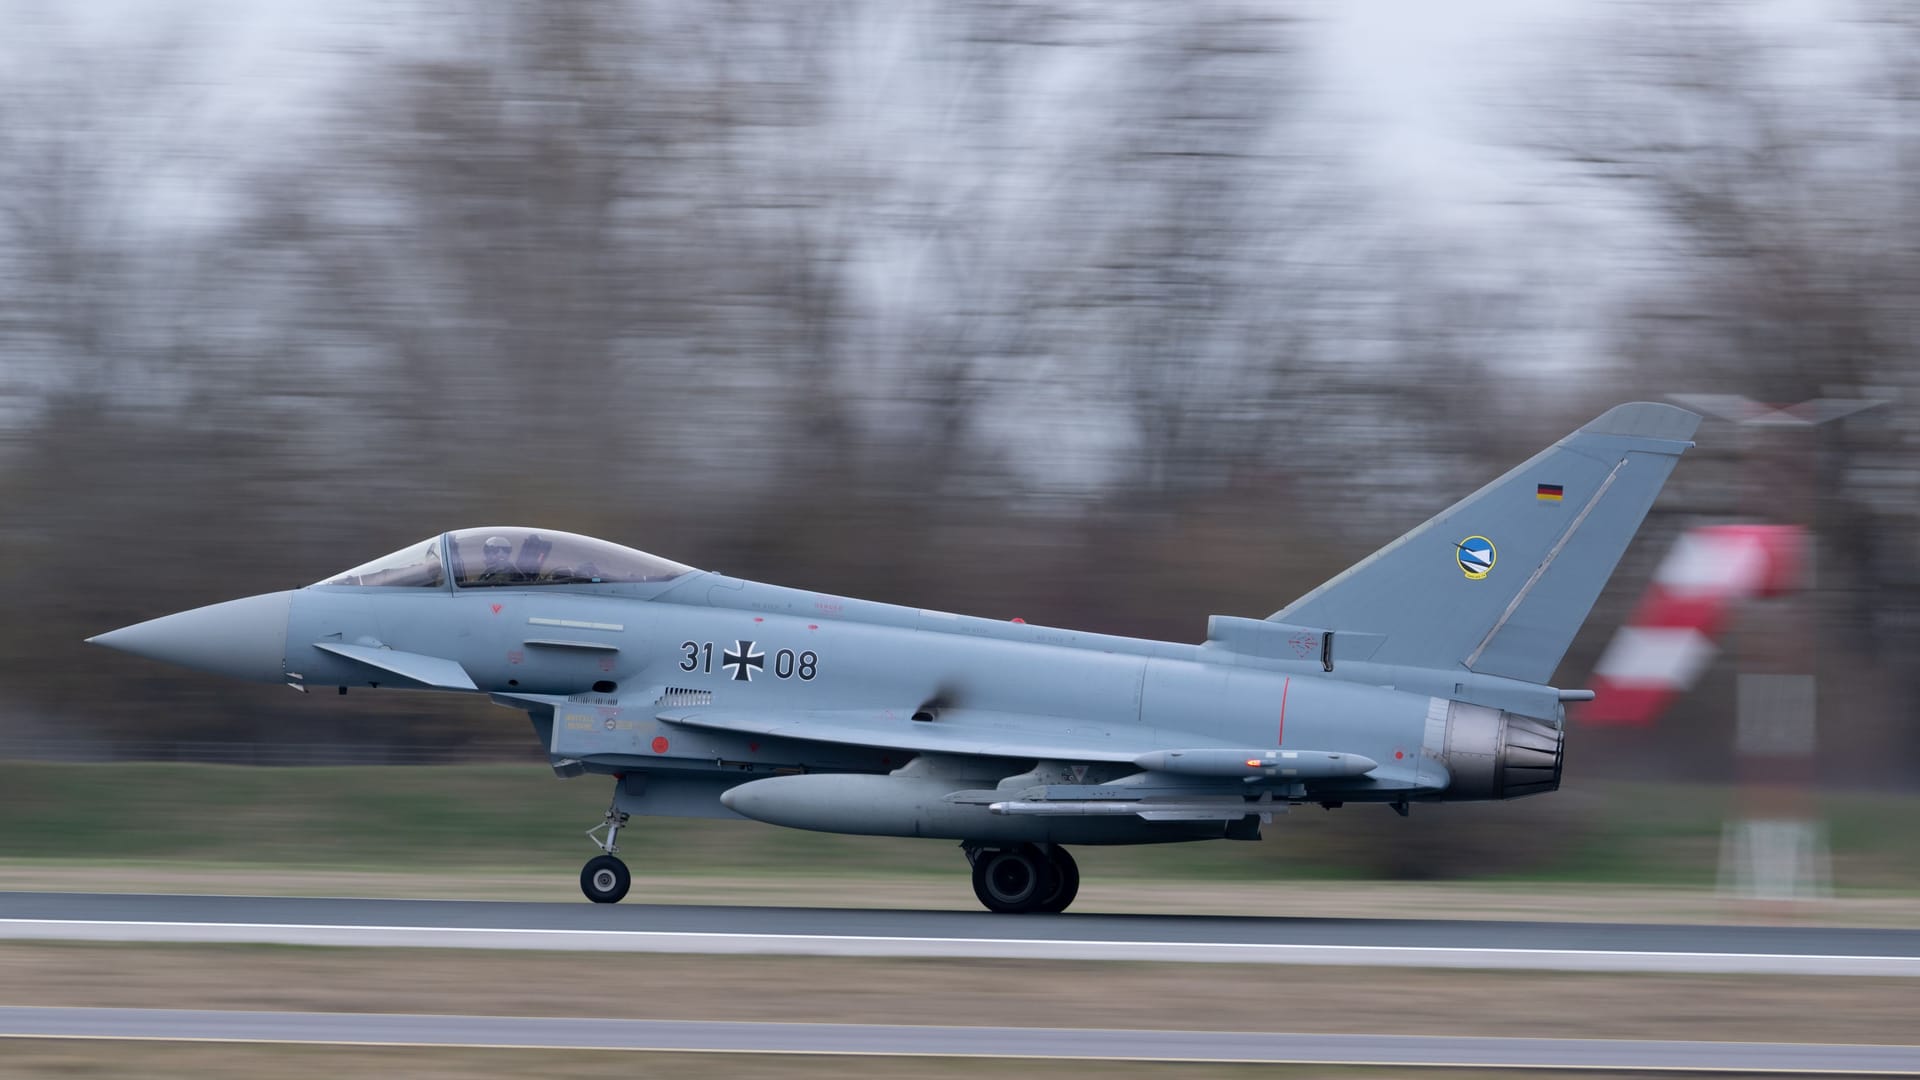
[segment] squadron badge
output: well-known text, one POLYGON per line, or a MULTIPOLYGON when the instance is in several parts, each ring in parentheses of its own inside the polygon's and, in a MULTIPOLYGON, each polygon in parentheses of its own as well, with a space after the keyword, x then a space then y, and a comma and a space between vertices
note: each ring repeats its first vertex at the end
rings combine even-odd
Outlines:
POLYGON ((1456 545, 1456 557, 1459 566, 1469 580, 1480 580, 1486 578, 1493 568, 1497 560, 1497 554, 1493 543, 1485 537, 1476 535, 1467 538, 1456 545))

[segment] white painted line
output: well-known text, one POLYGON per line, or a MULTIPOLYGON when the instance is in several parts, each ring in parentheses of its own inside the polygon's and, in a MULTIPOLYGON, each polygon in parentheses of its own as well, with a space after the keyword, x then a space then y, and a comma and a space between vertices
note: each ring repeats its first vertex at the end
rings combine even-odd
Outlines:
POLYGON ((519 928, 166 921, 0 919, 0 939, 197 943, 241 943, 371 947, 457 948, 719 954, 1099 960, 1585 971, 1920 977, 1920 957, 1602 950, 1039 939, 1022 939, 519 928))

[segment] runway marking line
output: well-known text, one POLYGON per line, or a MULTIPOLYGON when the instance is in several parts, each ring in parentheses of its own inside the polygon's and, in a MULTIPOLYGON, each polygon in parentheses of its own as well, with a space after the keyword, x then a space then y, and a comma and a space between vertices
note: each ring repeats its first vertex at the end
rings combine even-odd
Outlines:
POLYGON ((803 934, 574 928, 455 927, 439 926, 329 923, 225 922, 194 920, 111 920, 26 918, 0 917, 0 926, 27 925, 192 929, 279 930, 392 933, 547 935, 561 937, 608 936, 651 939, 684 938, 782 942, 842 942, 900 944, 1186 948, 1247 951, 1396 952, 1459 955, 1602 957, 1637 959, 1807 960, 1814 961, 1920 963, 1920 957, 1903 955, 1775 953, 1443 946, 1191 941, 1161 940, 946 937, 889 935, 803 934))
POLYGON ((1914 1076, 1911 1070, 1823 1068, 1788 1068, 1694 1065, 1567 1064, 1388 1060, 1331 1060, 1327 1058, 1128 1056, 1088 1054, 1029 1055, 966 1051, 954 1052, 711 1048, 530 1044, 302 1039, 235 1036, 219 1037, 0 1033, 0 1039, 34 1040, 331 1046, 363 1048, 573 1051, 729 1055, 900 1058, 945 1058, 1044 1061, 1132 1062, 1196 1064, 1315 1065, 1391 1068, 1538 1070, 1545 1069, 1590 1072, 1710 1073, 1865 1076, 1914 1076))
MULTIPOLYGON (((1599 1043, 1673 1043, 1701 1047, 1761 1046, 1784 1050, 1880 1049, 1915 1050, 1916 1044, 1894 1043, 1753 1042, 1738 1040, 1613 1039, 1596 1037, 1398 1034, 1385 1032, 1327 1033, 1195 1028, 1159 1029, 1120 1029, 1021 1025, 909 1024, 874 1024, 839 1021, 687 1019, 652 1017, 588 1017, 527 1014, 406 1013, 309 1011, 300 1013, 274 1009, 183 1009, 137 1006, 0 1005, 0 1013, 33 1011, 50 1012, 88 1011, 107 1014, 193 1013, 308 1017, 442 1020, 447 1019, 522 1022, 621 1022, 682 1024, 713 1029, 758 1027, 916 1030, 977 1032, 1001 1030, 1092 1035, 1155 1033, 1178 1036, 1191 1035, 1238 1037, 1382 1038, 1466 1042, 1522 1040, 1537 1043, 1588 1045, 1599 1043)), ((37 1036, 16 1034, 5 1037, 87 1038, 91 1035, 37 1036)), ((145 1038, 140 1036, 97 1036, 104 1038, 145 1038)), ((159 1038, 197 1038, 182 1036, 155 1036, 159 1038)))

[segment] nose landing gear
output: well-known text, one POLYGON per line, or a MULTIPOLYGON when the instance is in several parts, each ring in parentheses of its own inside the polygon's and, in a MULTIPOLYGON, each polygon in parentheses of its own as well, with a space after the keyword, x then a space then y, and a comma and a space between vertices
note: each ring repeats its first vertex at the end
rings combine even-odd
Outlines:
POLYGON ((1077 895, 1079 876, 1077 864, 1066 850, 1056 845, 1023 844, 1007 848, 987 848, 971 844, 962 846, 972 866, 972 882, 977 897, 989 910, 1001 913, 1057 913, 1065 910, 1077 895))
POLYGON ((615 903, 624 898, 630 888, 631 874, 623 861, 613 855, 602 855, 589 860, 583 868, 580 878, 583 894, 592 902, 608 904, 615 903))
POLYGON ((589 860, 582 869, 580 881, 583 894, 592 902, 607 904, 616 903, 625 897, 631 885, 631 875, 625 863, 615 856, 619 849, 616 842, 619 829, 629 821, 629 815, 610 805, 602 822, 587 831, 587 835, 604 853, 589 860), (604 828, 605 837, 598 835, 604 828))

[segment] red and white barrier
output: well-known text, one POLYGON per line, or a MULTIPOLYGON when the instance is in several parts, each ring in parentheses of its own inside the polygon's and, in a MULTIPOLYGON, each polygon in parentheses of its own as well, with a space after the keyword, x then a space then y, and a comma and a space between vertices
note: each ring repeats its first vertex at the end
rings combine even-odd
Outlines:
POLYGON ((1752 598, 1775 596, 1800 586, 1808 552, 1805 531, 1798 526, 1746 524, 1701 527, 1684 533, 1661 565, 1645 596, 1597 663, 1591 684, 1597 699, 1578 710, 1577 719, 1586 724, 1643 726, 1652 724, 1678 694, 1691 687, 1717 654, 1719 641, 1735 605, 1752 598))

